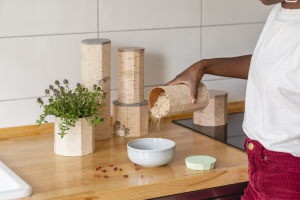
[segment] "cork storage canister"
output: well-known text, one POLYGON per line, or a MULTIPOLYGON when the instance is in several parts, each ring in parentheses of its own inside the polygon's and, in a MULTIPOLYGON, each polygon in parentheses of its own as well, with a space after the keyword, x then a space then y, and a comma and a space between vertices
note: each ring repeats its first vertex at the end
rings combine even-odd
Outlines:
POLYGON ((143 103, 137 104, 125 104, 119 103, 116 99, 113 103, 113 120, 114 134, 118 136, 133 137, 137 137, 148 134, 148 102, 146 99, 143 103))
POLYGON ((95 129, 95 134, 96 140, 103 140, 111 138, 110 105, 110 100, 111 78, 111 41, 108 39, 101 39, 86 39, 81 42, 81 78, 83 87, 87 88, 92 90, 94 83, 101 87, 102 90, 107 93, 106 99, 104 100, 105 106, 101 108, 101 117, 104 118, 104 122, 100 123, 95 129))
POLYGON ((185 84, 182 84, 170 86, 157 87, 151 90, 150 94, 149 95, 149 103, 150 109, 152 109, 154 105, 155 102, 161 93, 164 92, 169 96, 170 102, 170 107, 168 113, 164 116, 169 116, 176 115, 189 112, 192 112, 196 110, 202 110, 207 107, 207 106, 209 102, 209 95, 208 91, 206 87, 203 83, 200 82, 198 88, 198 97, 196 103, 197 104, 192 104, 191 101, 191 92, 189 86, 185 84))
POLYGON ((209 105, 203 110, 194 112, 193 119, 194 124, 196 124, 202 126, 221 126, 227 124, 227 99, 228 93, 224 91, 216 90, 209 90, 210 100, 209 105))
POLYGON ((118 49, 118 102, 126 104, 133 104, 142 103, 144 100, 144 48, 138 47, 123 47, 118 49))
POLYGON ((70 127, 70 129, 66 131, 67 134, 62 138, 61 139, 61 135, 57 134, 60 132, 59 124, 60 122, 60 118, 56 117, 55 116, 54 129, 54 152, 59 155, 68 156, 81 156, 90 154, 94 152, 95 150, 95 127, 90 125, 86 120, 85 118, 81 118, 76 121, 75 127, 70 127))

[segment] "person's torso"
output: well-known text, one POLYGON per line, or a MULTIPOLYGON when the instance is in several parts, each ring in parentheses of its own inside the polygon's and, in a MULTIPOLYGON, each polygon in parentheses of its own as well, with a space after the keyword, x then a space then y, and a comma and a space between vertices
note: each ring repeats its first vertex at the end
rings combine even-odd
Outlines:
POLYGON ((295 10, 283 9, 280 5, 276 5, 270 15, 253 54, 250 67, 247 86, 245 115, 243 127, 249 138, 257 140, 268 150, 290 153, 296 156, 300 156, 300 9, 295 10))

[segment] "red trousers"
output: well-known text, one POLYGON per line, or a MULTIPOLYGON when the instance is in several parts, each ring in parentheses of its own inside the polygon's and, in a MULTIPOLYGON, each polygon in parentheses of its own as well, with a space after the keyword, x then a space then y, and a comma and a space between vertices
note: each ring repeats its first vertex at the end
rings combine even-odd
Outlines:
POLYGON ((248 156, 249 163, 249 167, 248 171, 249 175, 249 182, 248 186, 244 192, 244 196, 240 199, 245 200, 300 200, 300 157, 296 157, 291 155, 292 154, 270 151, 266 149, 257 141, 247 138, 244 146, 248 156))

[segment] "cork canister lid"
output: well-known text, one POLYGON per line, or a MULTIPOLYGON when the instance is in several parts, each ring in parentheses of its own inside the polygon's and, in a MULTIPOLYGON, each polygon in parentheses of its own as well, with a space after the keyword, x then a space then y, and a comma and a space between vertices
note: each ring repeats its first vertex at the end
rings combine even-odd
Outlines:
POLYGON ((118 51, 121 52, 142 52, 146 49, 145 48, 139 47, 122 47, 118 48, 118 51))
POLYGON ((113 101, 113 104, 117 106, 130 107, 138 107, 146 105, 148 105, 148 101, 146 100, 143 101, 145 102, 133 104, 126 104, 118 102, 118 100, 114 100, 116 101, 113 101))
POLYGON ((81 43, 89 45, 93 45, 106 44, 110 44, 111 42, 112 41, 108 39, 98 38, 95 38, 91 39, 86 39, 81 41, 81 43))
POLYGON ((185 159, 186 165, 189 169, 198 170, 209 170, 214 168, 215 167, 216 159, 213 157, 202 155, 195 155, 197 156, 192 156, 188 157, 185 159))

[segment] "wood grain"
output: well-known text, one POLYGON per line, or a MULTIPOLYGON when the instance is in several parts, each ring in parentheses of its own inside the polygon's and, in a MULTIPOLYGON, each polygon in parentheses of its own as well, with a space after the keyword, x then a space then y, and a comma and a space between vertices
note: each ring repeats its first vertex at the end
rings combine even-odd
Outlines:
POLYGON ((45 124, 41 124, 39 128, 38 125, 30 125, 26 126, 14 127, 4 128, 0 129, 0 138, 7 138, 24 136, 33 135, 37 135, 45 133, 49 133, 53 132, 54 128, 54 123, 49 123, 45 124))
POLYGON ((227 110, 228 114, 233 113, 237 113, 246 111, 245 110, 245 101, 241 101, 239 102, 232 102, 228 103, 227 108, 227 110))
MULTIPOLYGON (((38 135, 40 134, 53 132, 54 128, 54 123, 51 123, 47 124, 42 124, 39 128, 38 125, 33 125, 16 127, 4 128, 0 129, 0 138, 7 138, 24 136, 33 135, 38 135)), ((246 102, 243 101, 239 102, 232 102, 228 103, 227 108, 227 112, 228 114, 235 113, 244 112, 245 108, 245 103, 246 102)), ((164 117, 164 119, 183 118, 192 118, 193 116, 193 111, 188 113, 181 114, 177 115, 169 116, 164 117)), ((111 125, 113 124, 113 116, 111 116, 109 120, 108 120, 111 125)))
POLYGON ((247 156, 245 152, 175 124, 170 119, 166 119, 160 130, 155 136, 159 138, 164 138, 172 140, 176 143, 176 151, 174 159, 167 165, 155 168, 146 168, 139 166, 140 170, 136 172, 134 164, 127 157, 126 143, 137 138, 117 137, 113 137, 108 140, 96 141, 96 151, 92 154, 80 157, 67 157, 56 155, 53 151, 53 133, 21 137, 10 138, 0 141, 0 160, 3 162, 33 188, 33 195, 24 200, 64 199, 67 200, 88 199, 123 200, 144 199, 181 193, 248 181, 247 168, 247 156), (184 160, 187 156, 201 154, 215 157, 217 159, 216 168, 208 171, 196 171, 186 168, 184 160), (102 166, 102 169, 106 169, 107 179, 103 178, 104 173, 94 170, 98 166, 102 166), (111 164, 124 170, 122 171, 113 171, 113 169, 107 166, 111 164), (93 174, 99 174, 100 178, 95 178, 93 174), (127 178, 123 178, 124 173, 130 176, 127 178))

